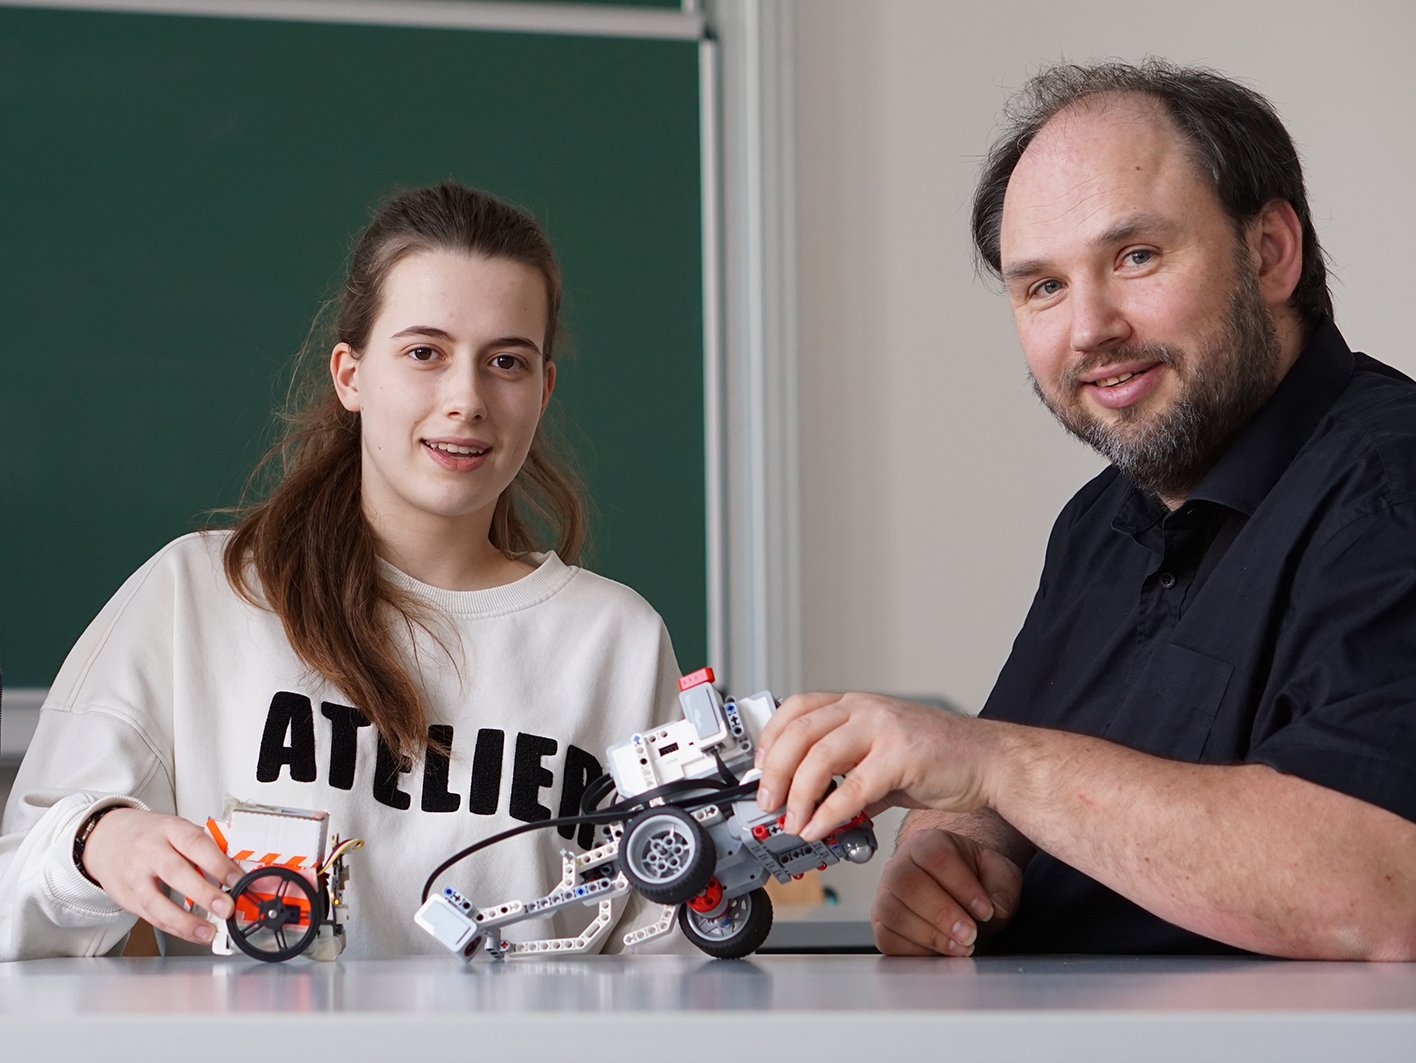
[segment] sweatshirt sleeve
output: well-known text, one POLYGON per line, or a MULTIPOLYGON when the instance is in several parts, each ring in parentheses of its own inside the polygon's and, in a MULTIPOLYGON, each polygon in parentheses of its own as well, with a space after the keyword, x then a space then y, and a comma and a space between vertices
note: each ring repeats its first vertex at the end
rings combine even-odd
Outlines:
POLYGON ((161 565, 161 553, 129 579, 88 628, 63 664, 41 712, 38 727, 18 772, 0 829, 0 961, 47 957, 102 955, 121 943, 135 919, 80 873, 73 861, 74 836, 91 812, 113 804, 171 813, 174 809, 170 735, 173 633, 170 566, 161 565))

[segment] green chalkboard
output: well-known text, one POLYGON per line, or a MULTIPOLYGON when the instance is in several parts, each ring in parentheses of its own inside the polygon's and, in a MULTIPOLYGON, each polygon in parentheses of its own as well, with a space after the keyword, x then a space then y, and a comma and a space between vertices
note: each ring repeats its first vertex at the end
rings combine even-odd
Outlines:
POLYGON ((272 438, 271 411, 317 307, 339 281, 345 253, 372 206, 391 188, 457 178, 529 207, 546 225, 566 271, 570 355, 561 365, 558 391, 597 510, 592 568, 635 587, 665 615, 683 661, 704 660, 706 619, 698 64, 696 43, 0 8, 0 655, 6 686, 47 686, 72 642, 122 580, 158 548, 238 497, 247 471, 272 438))

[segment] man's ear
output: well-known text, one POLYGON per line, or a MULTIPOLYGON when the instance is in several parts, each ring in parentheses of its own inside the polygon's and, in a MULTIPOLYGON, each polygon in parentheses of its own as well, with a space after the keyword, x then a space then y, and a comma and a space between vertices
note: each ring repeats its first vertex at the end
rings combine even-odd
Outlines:
POLYGON ((1257 253, 1258 286, 1263 300, 1272 312, 1287 304, 1298 284, 1303 268, 1303 243, 1302 226, 1291 204, 1286 200, 1274 199, 1264 206, 1258 217, 1251 245, 1257 253))
POLYGON ((330 361, 330 370, 335 389, 340 402, 347 411, 358 413, 361 409, 361 398, 359 390, 358 373, 359 363, 352 348, 346 343, 339 343, 333 349, 330 361))

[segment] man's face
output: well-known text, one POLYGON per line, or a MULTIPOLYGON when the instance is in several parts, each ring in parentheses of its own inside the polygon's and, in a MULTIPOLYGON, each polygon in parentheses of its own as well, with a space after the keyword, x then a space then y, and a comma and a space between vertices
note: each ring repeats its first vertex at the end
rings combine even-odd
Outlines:
POLYGON ((1106 97, 1062 112, 1043 128, 1020 159, 1006 190, 1000 235, 1003 274, 1035 390, 1063 425, 1164 500, 1175 505, 1198 482, 1240 428, 1272 392, 1279 375, 1280 342, 1258 289, 1255 264, 1172 125, 1156 103, 1135 97, 1106 97))

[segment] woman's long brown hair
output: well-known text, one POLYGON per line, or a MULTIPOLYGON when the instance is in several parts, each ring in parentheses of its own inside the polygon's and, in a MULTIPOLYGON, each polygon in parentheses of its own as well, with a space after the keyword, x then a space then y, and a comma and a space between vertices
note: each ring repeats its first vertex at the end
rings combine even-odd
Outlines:
MULTIPOLYGON (((392 636, 395 625, 429 628, 427 609, 380 574, 374 534, 362 510, 360 418, 340 405, 326 369, 329 350, 340 341, 359 353, 366 347, 390 269, 407 256, 424 251, 448 251, 521 263, 537 270, 545 280, 548 310, 544 355, 551 361, 563 286, 554 253, 542 230, 528 214, 488 194, 450 182, 402 193, 383 205, 355 245, 330 342, 313 330, 301 360, 315 362, 293 390, 284 437, 257 466, 249 484, 278 462, 281 479, 266 499, 236 509, 238 522, 224 550, 224 569, 229 582, 243 598, 278 614, 295 653, 356 705, 375 727, 384 742, 405 760, 420 756, 429 744, 426 708, 420 685, 392 636)), ((490 542, 510 558, 551 545, 568 564, 576 561, 584 542, 586 526, 578 479, 538 430, 524 465, 494 509, 490 542)))

